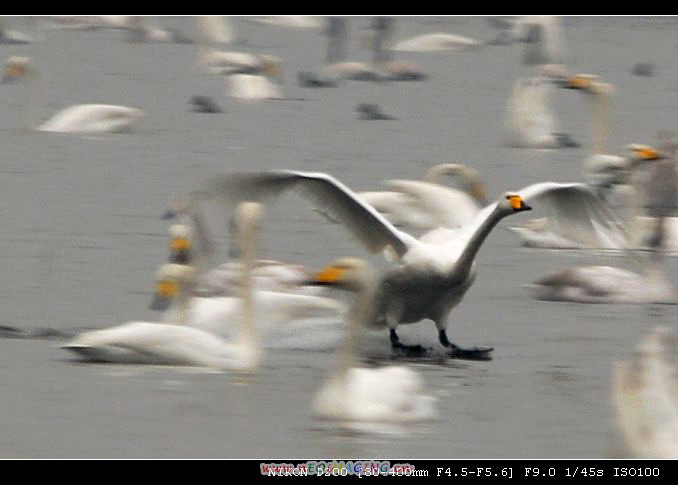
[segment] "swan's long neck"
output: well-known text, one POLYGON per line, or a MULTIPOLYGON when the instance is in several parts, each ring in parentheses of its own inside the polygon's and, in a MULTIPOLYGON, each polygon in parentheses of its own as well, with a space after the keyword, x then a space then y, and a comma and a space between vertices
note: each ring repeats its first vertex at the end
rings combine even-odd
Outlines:
POLYGON ((27 70, 25 77, 25 123, 27 128, 31 130, 37 129, 41 122, 41 114, 40 112, 43 93, 42 80, 39 74, 33 67, 27 70))
POLYGON ((470 271, 478 251, 489 234, 499 221, 511 213, 497 205, 475 230, 469 239, 461 255, 454 266, 449 276, 456 281, 459 277, 465 277, 470 271))
POLYGON ((360 329, 369 321, 374 301, 374 296, 377 289, 377 282, 375 276, 367 266, 360 270, 360 289, 355 296, 354 303, 349 310, 347 314, 347 327, 345 336, 339 350, 340 359, 339 364, 338 377, 343 378, 346 376, 349 369, 357 365, 356 344, 359 337, 360 329))
POLYGON ((439 164, 429 169, 425 176, 424 181, 432 183, 439 183, 440 177, 444 175, 455 176, 461 176, 462 169, 459 165, 455 164, 439 164))
POLYGON ((390 62, 392 59, 391 51, 387 48, 385 46, 391 33, 391 19, 384 17, 376 17, 374 21, 373 43, 372 47, 373 51, 373 61, 376 65, 383 63, 390 62))
POLYGON ((185 325, 189 323, 190 310, 189 310, 194 288, 194 281, 184 281, 181 286, 181 290, 169 308, 165 312, 162 318, 163 322, 180 325, 185 325))
POLYGON ((240 213, 238 218, 241 265, 242 271, 239 292, 239 296, 241 301, 240 324, 241 331, 240 336, 240 343, 244 345, 255 346, 256 340, 256 334, 254 326, 254 309, 252 275, 252 271, 255 260, 255 241, 259 216, 258 209, 254 209, 256 204, 248 203, 243 203, 239 208, 240 213))
POLYGON ((326 63, 331 64, 343 61, 346 57, 346 44, 347 28, 345 19, 334 17, 330 17, 328 20, 327 32, 326 33, 328 37, 328 47, 326 57, 326 63))
POLYGON ((593 154, 605 154, 609 122, 609 116, 608 112, 609 108, 609 93, 603 91, 593 93, 593 116, 592 120, 593 140, 593 154))

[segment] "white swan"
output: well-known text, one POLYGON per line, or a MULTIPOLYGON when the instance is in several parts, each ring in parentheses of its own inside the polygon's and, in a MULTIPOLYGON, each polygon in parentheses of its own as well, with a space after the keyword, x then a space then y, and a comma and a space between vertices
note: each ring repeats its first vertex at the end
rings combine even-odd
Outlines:
POLYGON ((328 45, 326 57, 326 64, 318 73, 300 72, 298 78, 300 85, 304 87, 327 87, 334 86, 339 82, 345 80, 370 81, 411 81, 427 79, 426 73, 413 63, 404 61, 394 61, 386 45, 387 41, 392 29, 390 20, 384 17, 376 17, 373 27, 374 34, 370 43, 373 53, 373 62, 346 61, 347 41, 347 23, 346 19, 335 17, 330 17, 324 34, 328 37, 328 45))
POLYGON ((553 83, 551 79, 540 75, 532 78, 520 78, 514 82, 513 90, 508 103, 504 125, 506 140, 508 146, 520 148, 555 148, 579 146, 565 135, 559 132, 555 118, 552 113, 549 104, 548 95, 553 83))
POLYGON ((469 223, 486 203, 486 190, 476 170, 462 164, 445 163, 436 165, 429 170, 422 181, 410 180, 390 180, 386 184, 391 191, 358 192, 360 198, 379 211, 393 224, 399 227, 408 227, 421 230, 430 230, 439 227, 455 228, 469 223), (440 178, 444 175, 460 177, 464 191, 440 185, 440 178))
MULTIPOLYGON (((189 365, 243 371, 251 371, 257 368, 261 359, 261 351, 253 321, 253 305, 250 282, 249 265, 253 259, 254 232, 262 209, 258 204, 242 203, 238 209, 242 239, 244 268, 240 302, 242 306, 239 316, 240 326, 237 338, 227 341, 214 333, 178 323, 133 322, 106 329, 83 333, 63 347, 86 360, 95 361, 165 365, 189 365)), ((156 307, 162 302, 168 302, 178 294, 189 294, 195 271, 192 267, 180 265, 164 265, 161 270, 156 287, 156 307)), ((183 314, 176 317, 183 318, 183 314)))
POLYGON ((318 30, 324 27, 325 23, 324 19, 322 17, 314 16, 307 16, 277 16, 251 17, 245 18, 246 21, 259 24, 276 26, 292 28, 318 30))
POLYGON ((338 367, 313 398, 312 407, 315 415, 323 419, 335 420, 348 425, 355 423, 393 423, 412 422, 434 419, 437 415, 435 407, 435 398, 426 394, 421 377, 410 366, 394 365, 377 368, 368 368, 359 365, 355 347, 359 337, 359 331, 372 311, 370 307, 374 302, 377 280, 365 261, 353 258, 346 258, 338 261, 329 268, 317 274, 315 279, 318 284, 338 286, 356 292, 355 301, 348 315, 346 334, 339 350, 339 360, 338 367))
POLYGON ((430 52, 453 51, 460 51, 476 49, 482 46, 481 42, 471 38, 453 34, 440 32, 420 35, 407 39, 396 42, 390 49, 394 51, 407 52, 430 52))
MULTIPOLYGON (((588 248, 617 250, 634 248, 642 244, 648 231, 652 226, 652 221, 638 218, 630 219, 617 204, 612 205, 603 189, 613 180, 610 173, 601 170, 601 178, 595 179, 589 178, 587 185, 592 193, 599 198, 610 218, 616 222, 617 229, 611 231, 607 228, 587 223, 583 219, 575 220, 585 222, 585 227, 579 224, 573 225, 574 220, 570 217, 563 218, 563 214, 557 207, 549 208, 547 218, 531 219, 520 225, 508 228, 518 235, 523 245, 530 247, 584 249, 588 248)), ((631 144, 627 146, 630 154, 618 163, 627 170, 632 170, 647 162, 655 161, 660 158, 660 153, 648 146, 631 144)), ((617 178, 620 172, 616 171, 617 178)))
POLYGON ((676 339, 667 327, 656 327, 642 339, 630 362, 617 362, 613 369, 613 401, 617 426, 625 445, 625 454, 632 458, 651 459, 678 459, 678 383, 676 377, 678 370, 675 359, 676 339))
POLYGON ((533 297, 540 300, 555 301, 566 301, 582 303, 613 303, 646 304, 676 303, 675 293, 662 268, 656 254, 650 261, 646 262, 641 273, 608 266, 578 266, 555 272, 544 277, 526 287, 533 297))
POLYGON ((389 328, 393 350, 418 354, 424 350, 419 346, 405 346, 400 341, 395 329, 400 324, 414 323, 426 319, 432 320, 438 329, 440 342, 452 357, 489 360, 490 348, 463 349, 450 342, 446 333, 449 313, 461 300, 475 279, 475 257, 485 239, 500 220, 507 216, 530 209, 525 201, 561 203, 566 207, 575 206, 582 212, 587 207, 596 224, 609 224, 600 202, 586 187, 579 184, 540 183, 525 188, 519 192, 503 194, 497 202, 482 209, 471 223, 457 230, 441 228, 430 232, 418 239, 397 229, 349 188, 327 174, 286 171, 230 175, 209 182, 207 188, 195 196, 220 199, 228 203, 240 200, 255 200, 277 195, 287 190, 298 189, 333 220, 345 225, 350 232, 372 252, 385 252, 399 261, 380 280, 379 289, 371 307, 372 313, 367 320, 373 328, 389 328))
POLYGON ((127 132, 145 115, 141 110, 124 106, 97 104, 85 104, 72 106, 61 111, 40 125, 37 120, 36 106, 37 98, 40 94, 40 78, 28 57, 13 56, 7 59, 4 70, 3 83, 22 78, 26 79, 26 121, 29 127, 39 131, 69 133, 90 133, 127 132))
POLYGON ((227 18, 222 16, 197 16, 196 21, 200 35, 200 39, 203 45, 214 44, 227 44, 233 42, 235 39, 232 26, 227 18))
POLYGON ((27 44, 33 42, 32 38, 28 35, 21 32, 16 31, 7 29, 5 21, 6 17, 0 17, 0 44, 27 44))

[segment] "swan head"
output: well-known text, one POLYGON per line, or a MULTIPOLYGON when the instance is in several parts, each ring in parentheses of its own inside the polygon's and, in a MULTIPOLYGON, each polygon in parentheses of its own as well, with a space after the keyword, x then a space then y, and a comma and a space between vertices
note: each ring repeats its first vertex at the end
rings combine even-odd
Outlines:
POLYGON ((171 303, 181 296, 185 294, 196 276, 196 270, 193 266, 171 263, 162 265, 156 275, 155 290, 154 298, 151 307, 152 310, 163 311, 167 309, 171 303))
POLYGON ((312 276, 310 283, 313 285, 326 286, 330 286, 350 291, 360 291, 366 288, 372 282, 372 272, 367 261, 357 258, 348 257, 337 260, 312 276))
POLYGON ((663 159, 664 157, 660 151, 648 145, 636 144, 628 144, 625 148, 630 152, 629 161, 630 168, 635 168, 647 162, 663 159))
POLYGON ((31 58, 24 56, 11 56, 6 60, 3 72, 2 82, 3 84, 12 82, 19 79, 27 75, 31 72, 31 58))
POLYGON ((169 229, 170 241, 170 262, 183 265, 191 263, 191 254, 192 244, 191 242, 192 230, 190 226, 185 224, 172 224, 169 229))
POLYGON ((531 210, 533 209, 530 206, 526 204, 522 197, 518 193, 508 192, 501 196, 498 203, 498 207, 507 214, 509 214, 531 210))
POLYGON ((579 90, 583 92, 595 94, 611 94, 613 91, 613 85, 608 83, 602 82, 600 76, 589 74, 577 74, 568 78, 563 87, 570 89, 579 90))

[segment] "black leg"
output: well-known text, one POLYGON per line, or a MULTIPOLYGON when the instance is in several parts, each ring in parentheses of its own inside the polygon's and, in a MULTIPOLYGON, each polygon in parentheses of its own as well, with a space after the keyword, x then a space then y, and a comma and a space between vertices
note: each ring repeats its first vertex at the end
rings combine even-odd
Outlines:
POLYGON ((448 355, 453 358, 469 360, 491 360, 490 352, 494 350, 493 348, 481 348, 477 347, 466 349, 461 348, 449 341, 445 330, 439 330, 439 340, 441 344, 449 349, 448 355))
POLYGON ((392 348, 396 353, 404 355, 409 357, 413 357, 420 356, 425 354, 429 351, 420 345, 406 345, 401 343, 395 329, 390 329, 390 339, 392 348))

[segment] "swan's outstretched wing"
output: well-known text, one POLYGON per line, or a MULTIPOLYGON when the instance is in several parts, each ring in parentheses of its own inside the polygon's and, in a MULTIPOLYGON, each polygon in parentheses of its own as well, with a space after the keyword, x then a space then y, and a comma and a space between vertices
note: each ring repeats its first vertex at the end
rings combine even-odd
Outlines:
POLYGON ((355 237, 374 253, 381 252, 389 247, 401 258, 412 244, 416 244, 416 239, 409 235, 398 230, 371 206, 361 200, 359 196, 339 181, 327 174, 289 171, 273 171, 271 172, 227 175, 209 183, 207 191, 201 196, 223 198, 229 205, 244 200, 257 201, 279 195, 288 190, 298 190, 302 196, 312 201, 314 205, 332 220, 344 224, 355 237))
POLYGON ((630 237, 614 213, 605 202, 597 196, 589 185, 580 183, 567 183, 541 182, 524 188, 518 192, 522 197, 536 209, 541 209, 546 212, 549 229, 554 234, 589 245, 595 246, 603 240, 616 243, 617 247, 623 247, 630 237))

